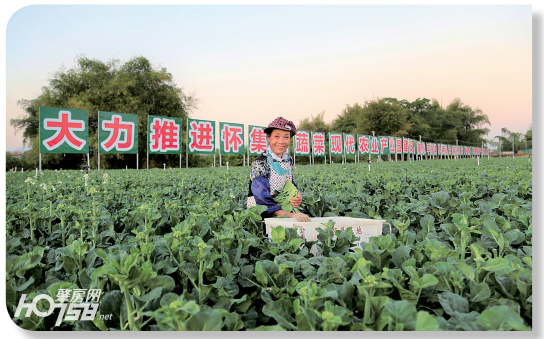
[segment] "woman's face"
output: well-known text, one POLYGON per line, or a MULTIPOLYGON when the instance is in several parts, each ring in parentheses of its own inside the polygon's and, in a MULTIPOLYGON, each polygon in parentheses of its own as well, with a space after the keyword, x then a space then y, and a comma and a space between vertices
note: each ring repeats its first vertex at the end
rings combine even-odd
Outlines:
POLYGON ((268 138, 269 143, 271 148, 275 155, 281 157, 284 151, 288 148, 290 140, 290 132, 278 129, 274 129, 268 138))

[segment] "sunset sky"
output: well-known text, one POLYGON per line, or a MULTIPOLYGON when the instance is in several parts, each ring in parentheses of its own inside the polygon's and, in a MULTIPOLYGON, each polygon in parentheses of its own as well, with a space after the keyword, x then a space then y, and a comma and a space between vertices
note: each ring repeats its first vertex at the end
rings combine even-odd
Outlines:
POLYGON ((445 107, 457 96, 465 104, 482 110, 491 120, 489 139, 499 134, 503 126, 512 131, 526 133, 532 122, 532 24, 534 8, 530 5, 247 5, 114 6, 96 5, 34 5, 13 8, 6 17, 5 83, 6 151, 22 146, 22 130, 16 134, 8 121, 25 113, 16 104, 18 100, 37 98, 53 73, 61 67, 71 68, 77 55, 104 61, 114 58, 124 62, 135 56, 145 56, 156 66, 165 67, 186 94, 194 93, 200 101, 198 109, 191 113, 191 118, 240 123, 247 125, 266 125, 279 115, 297 123, 324 110, 326 122, 330 122, 347 106, 381 97, 390 97, 412 101, 418 98, 436 99, 445 107))

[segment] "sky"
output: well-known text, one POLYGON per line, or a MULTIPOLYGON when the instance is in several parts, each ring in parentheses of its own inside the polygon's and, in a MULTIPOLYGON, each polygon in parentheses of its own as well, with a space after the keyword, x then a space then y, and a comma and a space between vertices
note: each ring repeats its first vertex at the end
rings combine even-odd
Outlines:
POLYGON ((72 68, 77 55, 104 61, 119 59, 122 63, 136 56, 145 56, 155 66, 165 67, 186 94, 194 94, 199 100, 198 108, 190 113, 192 118, 266 126, 276 117, 282 116, 298 124, 304 117, 312 117, 325 110, 325 122, 331 122, 346 106, 386 97, 412 101, 418 98, 436 99, 445 108, 455 97, 474 109, 480 108, 490 119, 488 140, 499 134, 502 127, 524 134, 532 125, 532 31, 533 9, 531 5, 175 5, 146 6, 142 5, 38 5, 13 8, 5 23, 5 83, 6 151, 23 146, 22 130, 16 133, 8 121, 26 114, 17 104, 18 100, 36 98, 53 74, 62 67, 72 68))

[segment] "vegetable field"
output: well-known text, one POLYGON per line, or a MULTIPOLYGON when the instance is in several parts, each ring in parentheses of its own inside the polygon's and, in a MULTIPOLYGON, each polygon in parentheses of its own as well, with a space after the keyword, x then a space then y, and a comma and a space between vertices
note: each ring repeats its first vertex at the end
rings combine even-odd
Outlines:
MULTIPOLYGON (((476 159, 375 163, 369 172, 367 164, 295 166, 294 174, 304 200, 299 209, 312 217, 343 216, 387 220, 393 227, 392 235, 386 226, 381 237, 373 237, 358 250, 350 250, 357 238, 351 231, 336 231, 336 240, 331 240, 332 223, 324 224, 316 242, 306 242, 292 229, 276 228, 270 240, 263 236, 260 217, 263 207, 245 208, 249 175, 249 167, 197 169, 109 170, 91 171, 86 179, 83 171, 49 171, 6 174, 6 296, 8 312, 16 324, 28 330, 359 330, 532 330, 532 164, 526 159, 480 159, 479 167, 476 159), (99 308, 93 320, 64 320, 56 327, 59 308, 47 316, 15 314, 23 293, 28 303, 43 293, 58 301, 60 295, 82 289, 101 289, 99 308), (308 251, 315 243, 323 256, 315 257, 308 251)), ((49 309, 48 300, 41 299, 35 307, 44 313, 49 309)))

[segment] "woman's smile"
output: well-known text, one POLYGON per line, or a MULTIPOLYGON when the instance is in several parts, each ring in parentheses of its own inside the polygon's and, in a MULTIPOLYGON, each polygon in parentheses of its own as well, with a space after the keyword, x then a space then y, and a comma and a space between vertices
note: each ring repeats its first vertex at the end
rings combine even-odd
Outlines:
POLYGON ((268 139, 271 148, 275 155, 281 157, 284 151, 288 148, 290 140, 290 132, 277 129, 274 129, 268 139))

